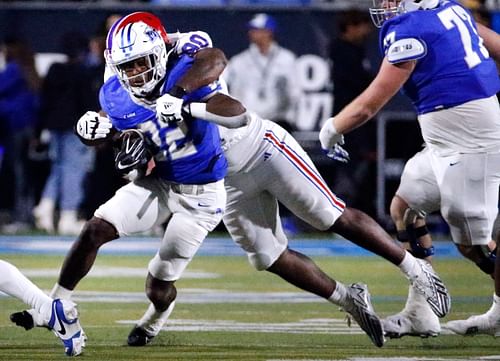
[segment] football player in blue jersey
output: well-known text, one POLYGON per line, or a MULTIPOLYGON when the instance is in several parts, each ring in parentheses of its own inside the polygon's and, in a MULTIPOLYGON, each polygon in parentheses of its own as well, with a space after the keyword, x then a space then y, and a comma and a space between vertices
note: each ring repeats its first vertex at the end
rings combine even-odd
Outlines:
MULTIPOLYGON (((360 126, 380 110, 401 88, 415 106, 426 147, 411 167, 412 185, 406 200, 413 211, 425 211, 439 203, 439 208, 450 229, 453 241, 464 255, 476 262, 488 245, 497 211, 500 179, 500 109, 496 95, 500 88, 500 82, 495 64, 486 47, 498 54, 498 46, 492 43, 494 36, 483 27, 478 27, 469 12, 457 2, 445 0, 399 0, 395 1, 375 0, 370 12, 375 25, 380 27, 380 46, 385 56, 376 77, 366 90, 334 117, 326 120, 319 135, 322 147, 327 151, 343 140, 344 134, 360 126)), ((473 334, 478 333, 500 336, 500 258, 496 257, 494 268, 495 288, 492 307, 484 314, 461 321, 450 321, 445 326, 458 334, 473 334)), ((402 329, 397 327, 409 320, 396 317, 384 322, 385 331, 397 337, 415 331, 411 324, 402 329)), ((438 320, 434 331, 440 332, 438 320)), ((406 316, 415 310, 409 308, 406 316)))
MULTIPOLYGON (((217 125, 201 120, 214 108, 223 120, 227 116, 236 124, 246 122, 246 110, 240 103, 223 94, 216 94, 221 87, 217 79, 227 62, 223 53, 215 49, 197 52, 196 48, 186 49, 180 55, 162 26, 154 23, 156 18, 147 17, 137 18, 133 15, 121 19, 110 29, 107 39, 106 62, 112 71, 100 90, 100 104, 108 117, 103 117, 93 111, 88 113, 77 122, 77 133, 88 144, 95 144, 117 132, 119 145, 115 163, 117 169, 132 181, 117 191, 113 197, 96 210, 93 218, 89 220, 66 257, 58 281, 50 295, 68 300, 78 282, 87 274, 94 262, 100 246, 121 236, 144 232, 159 224, 168 222, 159 250, 149 264, 145 292, 152 304, 129 336, 128 343, 135 346, 145 343, 157 334, 173 308, 176 295, 175 281, 179 278, 209 232, 215 228, 222 218, 226 201, 223 178, 226 174, 227 163, 222 151, 217 125), (181 109, 184 102, 205 101, 186 115, 181 109)), ((194 47, 199 39, 194 35, 191 43, 194 47)))

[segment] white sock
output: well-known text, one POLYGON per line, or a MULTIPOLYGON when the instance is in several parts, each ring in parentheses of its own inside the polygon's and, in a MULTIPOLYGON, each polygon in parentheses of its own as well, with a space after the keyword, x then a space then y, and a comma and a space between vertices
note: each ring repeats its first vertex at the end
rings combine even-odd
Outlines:
POLYGON ((74 291, 63 287, 56 283, 53 288, 50 294, 50 296, 54 299, 62 299, 71 300, 74 291))
POLYGON ((156 311, 155 306, 151 303, 142 318, 138 321, 137 325, 144 330, 145 330, 148 335, 152 336, 156 336, 160 331, 163 326, 173 310, 175 305, 175 300, 170 305, 165 311, 161 312, 156 311))
POLYGON ((20 270, 10 263, 0 260, 0 273, 3 277, 0 277, 0 291, 1 291, 22 301, 39 312, 45 314, 50 308, 52 303, 52 299, 20 272, 20 270))
POLYGON ((336 281, 336 287, 332 294, 328 299, 331 302, 337 305, 344 306, 346 302, 347 296, 347 289, 345 285, 338 281, 336 281))
POLYGON ((413 279, 417 276, 420 271, 420 267, 418 266, 417 259, 412 255, 408 252, 405 252, 405 255, 402 261, 398 266, 401 270, 409 279, 413 279))

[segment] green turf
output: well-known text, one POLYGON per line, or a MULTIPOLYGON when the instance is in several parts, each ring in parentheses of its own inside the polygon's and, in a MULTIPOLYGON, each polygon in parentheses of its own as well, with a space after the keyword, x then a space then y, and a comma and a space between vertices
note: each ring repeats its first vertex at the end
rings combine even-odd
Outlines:
MULTIPOLYGON (((79 302, 81 321, 89 338, 82 360, 256 360, 328 360, 367 357, 391 357, 396 360, 406 357, 446 358, 475 360, 482 356, 500 355, 500 344, 497 339, 486 336, 466 337, 447 335, 426 339, 406 337, 398 340, 391 340, 381 349, 372 346, 367 336, 360 334, 277 333, 234 331, 164 331, 146 348, 133 348, 125 346, 125 339, 132 326, 117 321, 139 319, 146 307, 146 302, 118 303, 79 302)), ((345 316, 337 307, 320 300, 316 303, 251 303, 223 303, 177 304, 171 320, 197 320, 204 322, 228 321, 264 324, 298 322, 309 319, 341 319, 345 316)), ((397 268, 375 257, 367 258, 326 257, 315 259, 331 276, 345 282, 363 281, 369 285, 374 306, 382 317, 401 310, 407 291, 407 282, 397 268)), ((270 273, 254 271, 244 257, 197 257, 187 270, 216 273, 219 277, 210 279, 182 279, 177 284, 179 294, 195 289, 209 289, 239 292, 298 292, 294 288, 270 273)), ((41 328, 27 332, 10 324, 8 317, 10 313, 25 308, 21 302, 10 298, 0 297, 0 360, 57 360, 69 359, 63 355, 62 346, 52 333, 41 328)), ((453 297, 452 312, 444 321, 483 312, 490 306, 493 287, 490 279, 465 260, 443 259, 434 265, 447 284, 453 297)), ((128 277, 85 278, 79 286, 77 291, 144 292, 144 277, 128 277)), ((59 269, 63 256, 4 255, 0 258, 12 262, 23 270, 36 269, 59 269)), ((95 266, 147 268, 148 257, 116 256, 99 256, 95 266)), ((29 277, 42 288, 49 291, 56 277, 29 277)))

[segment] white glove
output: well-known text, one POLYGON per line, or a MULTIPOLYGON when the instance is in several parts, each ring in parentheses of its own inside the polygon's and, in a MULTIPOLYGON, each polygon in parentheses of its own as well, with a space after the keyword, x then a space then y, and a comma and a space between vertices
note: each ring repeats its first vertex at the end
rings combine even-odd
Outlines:
POLYGON ((169 94, 165 94, 156 100, 156 113, 158 120, 160 120, 167 123, 172 122, 179 122, 183 120, 181 112, 182 112, 183 99, 175 97, 169 94))
POLYGON ((97 112, 91 111, 87 111, 78 121, 76 127, 77 134, 82 138, 86 140, 93 140, 106 138, 110 131, 112 127, 110 120, 106 117, 100 116, 97 112))
POLYGON ((344 137, 341 133, 340 135, 335 128, 333 120, 335 118, 330 118, 325 121, 319 133, 319 138, 321 146, 324 151, 329 151, 337 144, 344 145, 344 137))
POLYGON ((329 158, 345 163, 349 161, 349 153, 345 149, 340 146, 344 144, 344 136, 338 133, 334 125, 334 118, 328 118, 325 122, 319 133, 319 139, 323 150, 329 158))

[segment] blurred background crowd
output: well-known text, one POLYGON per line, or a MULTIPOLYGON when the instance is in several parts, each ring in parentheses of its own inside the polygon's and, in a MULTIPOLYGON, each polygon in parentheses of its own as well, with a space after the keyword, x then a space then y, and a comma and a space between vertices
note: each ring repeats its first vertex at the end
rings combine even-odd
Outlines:
MULTIPOLYGON (((122 15, 137 10, 152 11, 162 19, 168 32, 202 30, 211 35, 215 46, 223 49, 230 60, 224 75, 231 93, 250 109, 290 130, 309 153, 332 190, 351 206, 364 210, 388 227, 387 204, 397 185, 404 163, 422 144, 415 119, 411 106, 403 99, 396 99, 375 121, 346 137, 346 147, 352 156, 349 164, 334 163, 321 153, 317 136, 322 120, 335 114, 361 92, 373 78, 379 62, 376 28, 372 24, 367 11, 370 1, 310 0, 182 0, 102 1, 48 2, 39 8, 33 3, 0 1, 0 230, 0 234, 40 231, 57 234, 73 235, 79 232, 85 220, 125 182, 114 170, 114 152, 109 144, 92 148, 83 146, 72 130, 78 118, 88 110, 99 110, 98 93, 103 80, 105 39, 108 28, 122 15), (238 8, 241 4, 254 6, 238 8), (118 3, 123 6, 107 6, 118 3)), ((500 4, 494 0, 479 1, 463 0, 479 22, 500 32, 500 4)), ((309 231, 307 227, 285 211, 285 229, 290 233, 309 231)), ((444 226, 437 216, 434 226, 438 230, 444 226)))

